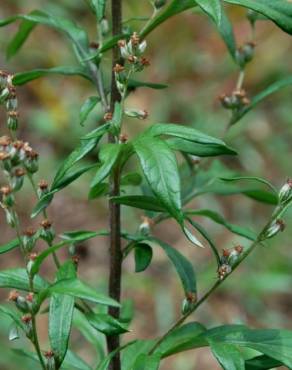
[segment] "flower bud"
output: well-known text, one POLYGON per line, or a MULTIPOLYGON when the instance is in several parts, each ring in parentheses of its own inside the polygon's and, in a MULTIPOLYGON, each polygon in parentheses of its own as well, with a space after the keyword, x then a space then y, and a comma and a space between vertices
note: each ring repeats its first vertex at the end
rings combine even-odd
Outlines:
POLYGON ((148 113, 146 110, 132 109, 128 109, 130 110, 125 110, 125 114, 130 117, 137 118, 143 120, 147 118, 149 114, 148 113))
POLYGON ((34 262, 38 255, 37 253, 30 253, 28 256, 27 270, 30 275, 31 271, 31 270, 34 264, 34 262))
POLYGON ((52 227, 52 223, 48 220, 43 220, 41 223, 42 229, 40 235, 41 238, 45 240, 48 244, 51 244, 53 241, 55 237, 55 233, 53 228, 52 227))
POLYGON ((32 318, 31 314, 27 314, 23 316, 22 316, 21 320, 24 324, 24 330, 28 338, 32 338, 33 336, 32 322, 32 318))
POLYGON ((13 206, 15 202, 15 199, 12 190, 13 189, 9 186, 4 186, 0 188, 0 192, 2 195, 2 202, 5 206, 9 208, 13 206))
POLYGON ((25 298, 21 296, 19 296, 15 302, 16 307, 22 312, 24 313, 28 313, 30 310, 25 298))
POLYGON ((285 224, 283 220, 279 219, 276 220, 270 224, 270 225, 264 233, 263 238, 263 240, 271 238, 278 234, 279 232, 283 232, 285 228, 285 224))
POLYGON ((226 263, 223 263, 218 269, 218 278, 221 280, 223 280, 227 275, 231 273, 232 269, 230 265, 226 263))
POLYGON ((18 127, 18 119, 19 115, 17 111, 9 111, 8 113, 7 126, 9 130, 16 131, 18 127))
POLYGON ((195 306, 197 299, 196 293, 193 292, 189 292, 186 294, 186 298, 183 300, 182 304, 182 308, 181 310, 183 315, 188 314, 195 306))
POLYGON ((56 368, 54 356, 54 352, 51 350, 49 350, 44 353, 46 365, 46 370, 55 370, 56 368))
POLYGON ((139 227, 139 232, 144 235, 148 236, 149 235, 151 231, 151 227, 153 226, 153 220, 147 217, 143 216, 142 218, 142 222, 139 227))
POLYGON ((156 9, 160 9, 162 7, 166 5, 167 1, 168 0, 155 0, 154 2, 154 6, 156 9))
POLYGON ((236 58, 237 62, 241 68, 244 68, 246 64, 250 62, 253 58, 254 56, 255 45, 253 42, 249 42, 247 43, 246 43, 240 47, 238 49, 236 53, 236 58))
POLYGON ((16 168, 11 178, 11 183, 13 191, 18 191, 22 188, 24 180, 25 171, 21 168, 16 168))
POLYGON ((279 195, 279 197, 280 203, 284 203, 286 201, 290 198, 292 198, 292 179, 288 179, 287 181, 280 190, 279 195))
POLYGON ((138 48, 139 54, 143 54, 145 52, 147 45, 147 43, 145 39, 144 41, 139 44, 138 48))
POLYGON ((28 172, 32 174, 38 171, 39 166, 38 165, 38 153, 33 150, 27 150, 25 153, 24 165, 28 172))
POLYGON ((11 156, 11 158, 13 165, 17 165, 22 161, 24 160, 25 156, 24 145, 25 145, 22 141, 16 140, 18 141, 13 142, 9 152, 11 156))
POLYGON ((0 139, 0 151, 8 151, 9 147, 11 143, 11 138, 8 136, 1 136, 0 139))
POLYGON ((24 231, 24 234, 22 238, 22 242, 26 252, 31 252, 34 247, 36 243, 37 237, 36 231, 31 228, 28 228, 28 229, 24 231))
POLYGON ((10 94, 9 88, 7 87, 6 87, 1 91, 0 98, 0 104, 1 104, 7 101, 8 98, 10 94))
POLYGON ((49 186, 47 182, 48 181, 42 180, 41 180, 38 185, 38 190, 37 188, 39 198, 41 198, 50 191, 48 189, 49 186))
POLYGON ((5 152, 0 152, 0 161, 2 164, 5 171, 10 172, 12 168, 11 157, 9 153, 5 152))

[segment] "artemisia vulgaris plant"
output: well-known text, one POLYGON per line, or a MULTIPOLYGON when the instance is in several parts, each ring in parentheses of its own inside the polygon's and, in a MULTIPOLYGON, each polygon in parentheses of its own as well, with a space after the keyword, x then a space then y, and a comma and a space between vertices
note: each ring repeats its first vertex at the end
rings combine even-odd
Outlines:
MULTIPOLYGON (((127 97, 141 87, 164 88, 159 84, 142 82, 138 75, 145 76, 151 64, 147 56, 147 36, 171 17, 190 9, 204 12, 214 23, 238 69, 239 77, 232 90, 219 96, 222 106, 231 112, 227 130, 234 125, 264 98, 292 82, 289 78, 276 82, 256 96, 250 98, 244 89, 245 67, 255 56, 255 34, 257 21, 270 20, 286 33, 292 34, 292 3, 286 0, 152 0, 153 12, 142 29, 132 29, 123 21, 121 0, 87 0, 88 9, 96 18, 98 29, 96 40, 90 42, 86 31, 71 21, 37 9, 26 15, 19 14, 0 21, 1 27, 20 20, 21 25, 9 46, 9 56, 15 55, 32 30, 39 24, 51 27, 62 33, 73 48, 79 65, 35 70, 15 74, 11 71, 0 71, 0 103, 7 114, 6 129, 1 122, 0 157, 3 180, 1 187, 1 204, 7 223, 15 232, 15 239, 0 248, 2 254, 18 247, 23 257, 23 267, 0 271, 0 287, 12 289, 9 295, 10 303, 0 306, 1 312, 10 317, 14 323, 9 334, 11 341, 22 334, 31 342, 34 352, 22 352, 37 362, 36 368, 51 370, 65 369, 96 370, 157 370, 164 358, 182 351, 208 346, 224 370, 267 369, 283 365, 292 369, 292 330, 254 329, 241 325, 226 325, 208 329, 194 320, 193 314, 233 273, 258 246, 267 254, 270 250, 264 246, 266 240, 274 237, 285 228, 283 217, 292 200, 292 180, 283 179, 283 187, 278 190, 266 180, 246 174, 225 175, 226 167, 202 173, 198 160, 205 163, 205 168, 209 168, 213 160, 204 158, 220 156, 235 156, 239 154, 221 139, 209 136, 188 125, 155 122, 131 140, 123 133, 128 117, 143 121, 149 114, 141 107, 128 107, 127 97), (82 135, 79 146, 63 160, 50 185, 38 176, 38 153, 17 133, 18 125, 22 123, 16 87, 52 73, 64 75, 78 75, 90 82, 95 96, 90 97, 81 108, 82 124, 97 104, 103 108, 104 118, 93 131, 82 135), (185 297, 182 303, 181 315, 163 336, 149 340, 137 339, 131 342, 123 341, 123 334, 131 329, 131 319, 121 313, 122 264, 129 254, 135 254, 136 272, 144 271, 151 263, 153 246, 161 247, 174 266, 181 281, 185 297), (89 199, 108 198, 109 230, 95 231, 70 231, 57 236, 54 231, 54 222, 50 217, 49 207, 55 195, 88 171, 95 172, 89 187, 89 199), (223 216, 210 209, 193 209, 187 206, 191 200, 206 193, 217 193, 218 187, 226 194, 241 193, 240 181, 253 182, 252 191, 242 193, 258 200, 274 204, 275 209, 267 218, 266 225, 257 233, 228 223, 223 216), (206 293, 197 292, 196 276, 191 262, 176 249, 155 236, 155 225, 173 218, 191 245, 199 248, 210 247, 217 262, 216 281, 206 293), (109 271, 108 296, 86 283, 78 276, 78 259, 74 254, 74 247, 80 242, 101 235, 109 237, 109 271), (68 347, 74 313, 79 315, 80 322, 105 336, 106 346, 90 366, 68 347), (206 230, 192 218, 197 215, 209 218, 250 241, 245 246, 237 245, 228 249, 217 248, 206 230), (27 179, 35 192, 36 203, 31 212, 31 218, 39 217, 39 229, 23 229, 17 206, 17 198, 21 197, 23 184, 27 179), (243 45, 236 46, 232 25, 225 11, 226 3, 247 8, 247 18, 251 31, 243 45), (145 210, 145 216, 136 234, 121 230, 121 205, 145 210), (40 343, 36 318, 42 313, 48 315, 48 331, 49 343, 40 343), (48 281, 39 274, 42 263, 51 256, 56 268, 55 281, 48 281), (94 151, 98 154, 96 163, 83 165, 81 160, 94 151), (127 172, 127 164, 134 156, 139 164, 136 172, 127 172), (58 259, 58 249, 69 247, 67 261, 58 259), (181 191, 181 176, 187 172, 188 186, 181 191), (127 184, 138 185, 136 195, 128 192, 127 184), (107 69, 112 69, 111 83, 104 78, 107 69), (246 358, 246 348, 255 350, 253 358, 246 358), (177 155, 185 160, 178 166, 177 155)), ((96 336, 96 346, 103 347, 100 336, 96 336)))

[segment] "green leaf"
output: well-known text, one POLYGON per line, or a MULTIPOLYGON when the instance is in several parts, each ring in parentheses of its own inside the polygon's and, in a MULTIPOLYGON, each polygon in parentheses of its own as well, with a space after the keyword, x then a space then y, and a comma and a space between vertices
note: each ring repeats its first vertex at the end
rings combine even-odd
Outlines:
POLYGON ((47 292, 52 294, 56 293, 69 295, 78 298, 84 299, 98 304, 111 306, 116 307, 121 306, 116 301, 98 292, 93 288, 78 279, 67 279, 55 283, 48 288, 47 292))
POLYGON ((172 0, 169 5, 164 8, 147 26, 143 31, 141 34, 141 37, 144 38, 161 24, 171 17, 184 11, 188 9, 190 9, 196 6, 196 2, 193 0, 172 0))
POLYGON ((93 138, 95 139, 82 140, 80 144, 67 158, 60 167, 57 172, 53 181, 51 189, 53 190, 54 189, 58 188, 58 183, 63 180, 63 179, 65 175, 68 171, 71 168, 79 161, 95 148, 99 140, 99 137, 93 138))
POLYGON ((44 69, 40 68, 25 72, 16 73, 13 78, 13 84, 16 86, 22 85, 39 78, 44 77, 51 75, 79 76, 89 80, 92 78, 89 76, 84 68, 75 66, 59 66, 52 68, 44 69))
POLYGON ((124 205, 136 208, 153 211, 158 212, 165 212, 165 208, 159 202, 156 198, 150 196, 138 195, 130 195, 128 196, 121 196, 111 197, 111 200, 115 203, 124 205))
POLYGON ((99 156, 100 156, 100 160, 102 163, 95 176, 91 183, 90 187, 91 189, 97 186, 98 185, 109 175, 119 156, 123 146, 122 144, 118 145, 119 144, 106 144, 101 148, 99 156))
MULTIPOLYGON (((128 344, 127 348, 121 353, 122 361, 122 369, 125 370, 132 370, 137 358, 142 354, 147 354, 153 346, 154 345, 154 341, 150 340, 137 340, 133 342, 128 344)), ((100 370, 99 368, 96 370, 100 370)), ((105 370, 105 367, 104 369, 101 370, 105 370)))
POLYGON ((65 34, 72 43, 75 51, 79 60, 83 60, 87 56, 87 52, 89 48, 89 43, 87 35, 85 31, 74 23, 68 19, 51 15, 42 11, 36 10, 27 15, 16 15, 0 21, 0 27, 2 27, 12 23, 18 20, 24 20, 38 24, 46 25, 55 29, 65 34))
POLYGON ((19 312, 12 308, 7 306, 0 305, 0 314, 2 314, 11 319, 16 326, 16 327, 22 329, 23 331, 24 327, 23 323, 21 320, 21 316, 19 312))
POLYGON ((86 315, 86 316, 89 322, 92 327, 106 335, 117 335, 122 334, 128 332, 126 325, 122 323, 118 320, 107 314, 95 313, 90 313, 86 315))
POLYGON ((80 110, 80 114, 79 117, 80 121, 80 125, 83 126, 87 118, 90 113, 94 108, 100 100, 100 98, 95 96, 93 96, 86 99, 80 110))
POLYGON ((226 221, 223 216, 216 212, 208 209, 201 209, 197 210, 186 210, 185 213, 189 215, 193 215, 206 217, 219 224, 225 227, 230 231, 235 234, 242 236, 248 239, 253 241, 256 240, 257 234, 252 231, 248 229, 233 224, 226 221))
POLYGON ((14 56, 24 43, 36 25, 36 23, 28 20, 23 20, 20 24, 19 28, 17 32, 13 38, 9 43, 7 47, 7 52, 6 54, 8 59, 14 56))
POLYGON ((71 370, 73 366, 74 369, 83 370, 92 370, 92 368, 81 358, 76 354, 70 350, 68 350, 65 358, 63 364, 62 368, 70 370, 71 370))
MULTIPOLYGON (((55 360, 59 368, 61 365, 67 352, 72 323, 74 306, 74 297, 61 294, 53 294, 50 301, 49 316, 49 336, 51 348, 55 355, 55 360)), ((68 261, 60 267, 56 275, 57 281, 76 277, 76 269, 72 261, 68 261)))
MULTIPOLYGON (((131 341, 113 351, 102 360, 96 368, 96 370, 108 370, 111 360, 115 355, 117 353, 129 347, 129 348, 133 347, 131 346, 137 342, 138 341, 131 341)), ((124 365, 122 365, 122 369, 129 370, 131 369, 129 368, 125 369, 124 365)), ((127 364, 130 362, 126 361, 126 365, 127 364)))
POLYGON ((20 243, 19 244, 19 239, 15 239, 1 246, 0 247, 0 254, 3 254, 14 249, 18 247, 20 243))
POLYGON ((59 236, 63 239, 68 239, 72 242, 76 243, 77 242, 82 242, 89 239, 93 238, 97 236, 101 236, 105 235, 106 231, 102 230, 97 232, 84 230, 79 230, 77 231, 65 232, 61 235, 59 236))
MULTIPOLYGON (((31 291, 30 287, 28 275, 26 270, 21 268, 12 269, 2 270, 0 273, 0 288, 11 288, 18 289, 26 291, 31 291)), ((48 287, 48 282, 39 276, 37 274, 34 278, 34 292, 38 292, 48 287)))
POLYGON ((181 224, 183 218, 181 208, 181 194, 180 181, 177 163, 175 156, 166 143, 159 139, 146 135, 142 135, 133 142, 134 149, 139 159, 145 176, 153 192, 160 202, 177 221, 181 224))
POLYGON ((189 293, 197 293, 196 277, 195 272, 193 266, 189 260, 180 253, 180 252, 161 240, 153 237, 149 237, 144 240, 149 241, 154 243, 158 245, 163 249, 170 260, 174 266, 181 281, 184 290, 186 294, 189 293))
POLYGON ((191 127, 181 125, 177 124, 167 123, 157 123, 149 128, 147 131, 147 135, 158 136, 163 135, 172 136, 187 140, 195 143, 217 145, 221 146, 226 147, 226 144, 220 139, 215 138, 205 134, 191 127))
POLYGON ((138 173, 136 172, 132 172, 127 174, 123 176, 122 175, 121 181, 121 185, 125 186, 129 185, 133 186, 137 186, 141 185, 141 184, 143 180, 142 176, 138 173))
POLYGON ((229 182, 245 180, 249 181, 253 181, 266 185, 276 196, 278 193, 278 192, 276 188, 269 182, 266 180, 259 177, 251 176, 236 176, 238 177, 233 177, 229 178, 223 177, 220 178, 221 180, 229 182))
POLYGON ((170 148, 174 150, 179 151, 193 155, 201 157, 210 157, 224 155, 236 155, 237 153, 231 148, 226 145, 212 144, 203 144, 195 143, 191 141, 185 139, 177 138, 170 138, 166 140, 166 141, 170 148))
POLYGON ((188 347, 190 342, 195 338, 200 337, 200 335, 206 331, 205 327, 201 324, 196 322, 193 322, 182 325, 180 328, 174 330, 159 346, 155 352, 161 354, 163 358, 171 355, 177 353, 182 352, 190 348, 188 347))
POLYGON ((239 350, 236 346, 228 344, 222 343, 210 342, 210 346, 213 353, 216 358, 225 370, 245 370, 245 363, 240 351, 239 350))
POLYGON ((134 245, 135 263, 135 272, 141 272, 145 270, 150 264, 152 260, 153 254, 152 248, 147 244, 145 243, 137 243, 134 245))
POLYGON ((292 5, 289 1, 285 0, 228 0, 224 0, 225 2, 246 7, 255 11, 265 16, 271 20, 287 33, 292 34, 292 5))
POLYGON ((158 370, 160 362, 160 355, 155 354, 153 355, 142 354, 138 356, 133 367, 133 370, 158 370))
POLYGON ((265 89, 261 92, 252 98, 250 104, 240 110, 236 113, 232 119, 231 124, 232 125, 236 123, 244 116, 256 106, 269 96, 281 89, 286 87, 292 85, 292 77, 288 76, 272 84, 265 89))
POLYGON ((197 5, 209 16, 216 25, 232 57, 235 59, 236 53, 236 44, 233 32, 232 26, 225 12, 220 0, 196 0, 197 5))
POLYGON ((104 0, 91 0, 91 2, 94 8, 96 13, 97 19, 99 22, 103 19, 105 15, 106 3, 108 1, 104 0))
POLYGON ((245 370, 267 370, 275 368, 277 368, 283 365, 282 362, 275 360, 265 355, 261 355, 263 356, 259 356, 252 359, 247 360, 245 363, 245 370))
POLYGON ((46 208, 47 208, 52 201, 55 193, 59 190, 57 189, 53 190, 55 191, 51 191, 43 196, 34 207, 31 214, 31 218, 34 218, 46 208))
POLYGON ((91 200, 96 199, 102 196, 103 196, 109 192, 109 184, 107 183, 102 182, 91 188, 88 195, 88 199, 91 200))
POLYGON ((54 183, 54 187, 51 188, 51 192, 54 192, 55 190, 59 191, 61 190, 70 184, 77 179, 82 175, 92 169, 97 167, 97 164, 92 164, 88 165, 82 166, 80 168, 76 169, 67 172, 64 176, 54 183))
POLYGON ((149 82, 140 81, 132 79, 129 79, 127 88, 128 88, 129 91, 136 90, 134 89, 145 87, 157 90, 164 89, 168 88, 168 85, 164 84, 160 84, 149 82))
POLYGON ((87 140, 96 138, 100 138, 101 137, 107 132, 111 125, 109 124, 111 123, 106 123, 98 127, 91 132, 82 137, 81 136, 81 140, 87 140))

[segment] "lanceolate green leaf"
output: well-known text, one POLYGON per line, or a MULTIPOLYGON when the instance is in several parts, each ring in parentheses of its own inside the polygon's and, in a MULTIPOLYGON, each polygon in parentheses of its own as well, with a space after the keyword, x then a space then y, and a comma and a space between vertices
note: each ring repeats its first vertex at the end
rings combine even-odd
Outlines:
POLYGON ((133 370, 158 370, 160 362, 160 355, 154 354, 156 355, 152 355, 143 354, 139 355, 135 362, 134 367, 133 365, 133 370))
POLYGON ((234 182, 244 180, 248 181, 252 181, 260 183, 266 185, 275 195, 279 193, 278 192, 276 188, 268 181, 262 178, 253 176, 235 176, 237 177, 232 177, 226 178, 228 177, 222 177, 221 180, 229 182, 234 182))
POLYGON ((281 29, 290 34, 292 34, 292 5, 289 1, 285 0, 224 0, 225 2, 246 7, 255 11, 265 16, 270 19, 280 27, 281 29))
POLYGON ((267 370, 275 368, 277 368, 283 365, 283 363, 279 361, 273 359, 265 355, 261 355, 263 356, 258 356, 245 362, 245 370, 267 370))
POLYGON ((165 211, 165 207, 161 204, 159 202, 156 198, 150 196, 138 195, 131 195, 127 196, 121 196, 113 197, 111 198, 114 203, 120 204, 124 205, 141 209, 153 211, 158 212, 163 212, 165 211))
POLYGON ((145 176, 153 192, 171 215, 181 223, 183 219, 181 209, 181 199, 180 178, 179 178, 177 162, 175 156, 166 143, 159 139, 146 135, 142 135, 133 142, 134 149, 138 156, 145 176))
POLYGON ((92 96, 87 99, 86 100, 82 106, 80 112, 80 124, 83 126, 87 118, 90 113, 94 108, 100 100, 100 98, 95 96, 92 96))
POLYGON ((122 144, 119 145, 115 144, 108 144, 101 148, 100 153, 100 160, 102 163, 101 167, 98 169, 96 174, 94 178, 91 183, 90 187, 93 188, 101 183, 110 173, 118 158, 122 148, 122 144))
MULTIPOLYGON (((11 288, 23 290, 28 291, 30 291, 29 279, 26 270, 21 268, 18 268, 14 269, 2 270, 0 273, 0 288, 11 288)), ((35 292, 37 292, 48 287, 48 282, 39 276, 37 274, 34 278, 34 288, 35 292)))
POLYGON ((127 89, 128 87, 128 91, 135 90, 136 88, 140 88, 145 87, 158 90, 167 88, 168 86, 169 85, 149 82, 140 81, 131 79, 129 79, 127 89))
POLYGON ((77 55, 80 60, 84 59, 87 55, 87 51, 89 48, 89 43, 87 35, 85 31, 81 28, 68 19, 51 15, 42 11, 36 10, 27 15, 16 15, 6 19, 0 21, 0 27, 5 26, 14 22, 18 20, 25 20, 39 24, 46 25, 64 33, 74 45, 74 49, 77 55))
POLYGON ((283 88, 292 85, 292 78, 291 76, 287 76, 287 77, 275 82, 256 95, 252 98, 250 104, 243 108, 236 114, 235 114, 233 118, 232 117, 231 125, 235 124, 237 122, 250 111, 256 106, 269 96, 283 88))
MULTIPOLYGON (((50 301, 49 316, 49 336, 51 348, 55 355, 55 360, 58 367, 62 364, 68 348, 68 344, 71 330, 74 306, 74 297, 63 294, 53 294, 50 301)), ((76 268, 72 261, 68 261, 60 267, 57 273, 57 281, 76 277, 76 268)))
POLYGON ((23 20, 20 24, 18 31, 13 38, 9 43, 7 47, 7 58, 10 58, 15 55, 29 36, 32 31, 36 25, 36 23, 28 20, 23 20))
POLYGON ((227 46, 228 49, 232 57, 235 59, 236 51, 236 43, 234 37, 232 26, 228 18, 222 5, 220 0, 196 0, 196 2, 201 9, 210 17, 217 26, 218 30, 227 46))
POLYGON ((161 240, 153 237, 149 237, 144 240, 148 240, 160 246, 165 252, 174 266, 178 274, 183 286, 185 293, 196 293, 197 291, 195 271, 190 261, 180 253, 180 252, 161 240))
POLYGON ((13 78, 13 83, 15 86, 22 85, 39 78, 44 77, 51 75, 77 76, 83 77, 84 78, 88 80, 91 80, 90 76, 89 76, 84 68, 75 66, 57 66, 59 67, 55 67, 47 69, 37 69, 25 72, 16 73, 13 78))
POLYGON ((111 316, 107 314, 95 313, 90 313, 86 315, 86 316, 91 326, 95 328, 97 330, 105 334, 106 335, 116 335, 125 333, 128 331, 126 325, 115 319, 111 316))
POLYGON ((186 210, 186 212, 185 213, 189 215, 200 216, 206 217, 219 224, 224 226, 225 227, 230 231, 235 234, 242 236, 250 240, 255 240, 257 236, 254 232, 248 229, 233 224, 226 221, 223 216, 216 212, 208 209, 200 209, 198 210, 186 210))
POLYGON ((245 370, 245 363, 240 351, 239 350, 236 346, 228 344, 223 343, 210 342, 210 346, 212 351, 214 355, 225 370, 245 370))
POLYGON ((112 306, 117 307, 121 306, 116 301, 98 292, 93 288, 81 281, 77 279, 68 279, 57 282, 49 287, 48 292, 52 294, 56 293, 69 295, 77 298, 81 298, 98 304, 112 306))
POLYGON ((3 254, 14 249, 18 247, 20 243, 19 244, 19 239, 15 239, 1 246, 0 247, 0 254, 3 254))
POLYGON ((166 141, 170 148, 174 150, 179 151, 193 155, 201 157, 210 157, 224 155, 236 155, 237 153, 231 148, 226 145, 212 144, 203 144, 195 143, 191 141, 185 139, 179 138, 170 138, 166 140, 166 141))
POLYGON ((195 0, 172 0, 168 6, 159 13, 157 17, 155 17, 151 23, 142 31, 141 35, 143 38, 145 37, 162 23, 166 21, 167 19, 188 9, 190 9, 196 6, 196 4, 195 0))
POLYGON ((145 243, 136 243, 134 247, 135 261, 135 272, 141 272, 145 270, 150 264, 152 260, 153 252, 151 246, 145 243))

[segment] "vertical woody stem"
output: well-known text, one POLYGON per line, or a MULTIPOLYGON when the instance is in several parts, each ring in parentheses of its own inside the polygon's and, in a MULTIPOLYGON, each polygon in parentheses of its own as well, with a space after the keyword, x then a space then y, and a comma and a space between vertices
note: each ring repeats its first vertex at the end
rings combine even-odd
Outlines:
MULTIPOLYGON (((121 278, 122 256, 120 231, 121 227, 120 212, 120 206, 113 203, 110 199, 109 204, 109 209, 110 247, 109 251, 110 263, 109 290, 109 296, 119 302, 120 302, 121 292, 121 278)), ((113 36, 121 34, 122 28, 122 4, 121 0, 111 0, 112 20, 112 30, 113 36)), ((111 176, 110 185, 110 196, 118 196, 120 192, 120 168, 115 168, 111 176)), ((116 85, 114 72, 112 73, 111 96, 111 100, 110 104, 111 112, 113 112, 115 103, 121 101, 121 96, 116 85)), ((119 335, 112 335, 107 337, 107 347, 109 353, 117 349, 120 345, 119 335)), ((110 367, 111 370, 120 370, 121 368, 120 355, 118 351, 112 359, 110 367)), ((113 62, 113 67, 120 59, 118 47, 114 47, 112 56, 113 62)), ((109 307, 109 314, 116 318, 119 318, 119 308, 113 307, 109 307)), ((110 133, 108 139, 109 143, 116 143, 116 137, 110 133)))

